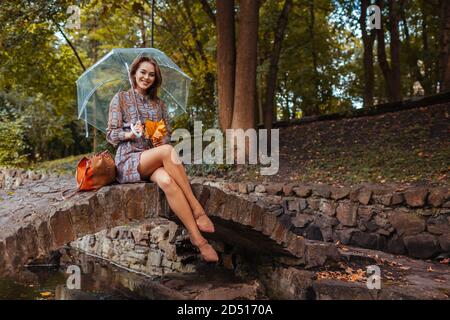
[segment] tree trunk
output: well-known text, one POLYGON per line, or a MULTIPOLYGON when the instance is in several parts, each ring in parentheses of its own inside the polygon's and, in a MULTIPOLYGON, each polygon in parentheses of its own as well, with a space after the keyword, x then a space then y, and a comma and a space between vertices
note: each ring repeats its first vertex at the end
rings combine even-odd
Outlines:
POLYGON ((142 43, 141 44, 142 48, 146 48, 148 47, 148 43, 147 34, 145 23, 145 16, 143 12, 142 12, 140 16, 140 30, 142 39, 142 43))
POLYGON ((265 101, 264 106, 264 127, 271 130, 274 119, 274 114, 276 116, 275 96, 276 92, 276 87, 278 71, 278 64, 285 32, 287 27, 288 21, 289 12, 291 8, 292 4, 292 0, 286 0, 283 7, 282 11, 278 19, 275 34, 274 43, 272 51, 270 58, 270 62, 269 71, 267 77, 267 84, 265 101))
POLYGON ((399 14, 398 5, 396 2, 399 0, 388 0, 389 8, 389 22, 390 44, 391 63, 392 79, 392 101, 400 101, 402 98, 401 73, 400 66, 400 47, 399 26, 399 14))
POLYGON ((373 54, 373 49, 375 37, 375 32, 372 30, 369 35, 367 31, 367 9, 369 4, 369 0, 361 0, 361 9, 360 24, 362 35, 364 51, 363 58, 364 64, 364 93, 363 102, 365 108, 372 106, 374 102, 374 87, 375 81, 374 77, 373 54))
POLYGON ((294 94, 293 98, 293 102, 292 109, 291 119, 296 119, 297 107, 297 99, 298 97, 294 94))
POLYGON ((450 91, 450 4, 448 0, 440 0, 439 5, 440 3, 440 57, 439 61, 440 81, 440 92, 450 91))
POLYGON ((217 26, 217 49, 218 87, 219 121, 220 128, 224 131, 231 127, 233 112, 234 99, 235 81, 236 53, 235 38, 234 0, 219 0, 217 3, 217 14, 216 18, 217 26))
POLYGON ((235 89, 234 108, 231 127, 234 129, 240 128, 245 130, 250 128, 254 128, 254 120, 256 81, 257 51, 258 30, 259 10, 259 1, 255 0, 241 0, 240 5, 239 21, 240 25, 238 37, 236 60, 236 74, 235 89))
POLYGON ((314 90, 314 94, 312 98, 313 99, 311 111, 311 115, 316 115, 320 113, 319 104, 319 94, 320 84, 318 68, 318 56, 317 51, 314 40, 315 36, 314 30, 315 28, 314 0, 309 0, 309 11, 310 19, 308 28, 309 32, 311 47, 311 54, 313 66, 313 74, 314 90))
MULTIPOLYGON (((400 65, 400 44, 398 28, 398 11, 394 2, 394 0, 389 0, 389 21, 388 25, 391 41, 390 45, 391 65, 388 63, 386 54, 385 41, 385 35, 383 23, 381 25, 381 29, 377 30, 377 50, 379 65, 382 71, 385 82, 385 90, 389 102, 401 100, 401 88, 400 65)), ((377 5, 382 9, 383 5, 382 1, 377 1, 377 5)))
MULTIPOLYGON (((427 4, 426 1, 421 1, 422 23, 422 34, 423 52, 425 53, 423 62, 424 64, 424 73, 422 86, 424 90, 424 94, 427 95, 432 93, 433 84, 431 71, 432 65, 431 55, 426 54, 429 50, 428 26, 428 13, 426 8, 427 4)), ((418 67, 416 61, 416 66, 418 67)))
MULTIPOLYGON (((410 33, 405 14, 406 9, 404 8, 405 2, 403 2, 401 8, 400 15, 402 20, 405 38, 405 52, 408 52, 407 60, 408 66, 412 69, 415 76, 415 80, 420 82, 421 85, 424 89, 425 95, 429 92, 426 88, 425 84, 427 81, 422 74, 418 62, 419 58, 417 52, 412 49, 411 46, 410 33)), ((412 87, 411 89, 411 94, 413 94, 412 87)), ((425 16, 422 17, 425 19, 425 16)), ((425 40, 424 43, 425 45, 425 40)))
MULTIPOLYGON (((205 12, 211 20, 212 21, 215 26, 216 24, 216 17, 214 13, 207 0, 201 0, 202 7, 205 12)), ((216 2, 221 2, 220 0, 216 2)))

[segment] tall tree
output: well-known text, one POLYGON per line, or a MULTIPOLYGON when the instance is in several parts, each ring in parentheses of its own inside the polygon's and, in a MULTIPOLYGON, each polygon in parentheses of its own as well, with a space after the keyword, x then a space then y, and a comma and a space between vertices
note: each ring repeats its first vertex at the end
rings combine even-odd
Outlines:
MULTIPOLYGON (((386 94, 389 101, 397 101, 401 100, 402 96, 401 76, 400 69, 400 41, 398 24, 399 26, 399 8, 400 4, 395 0, 388 0, 388 26, 390 42, 390 64, 387 60, 384 25, 382 15, 381 16, 381 28, 377 32, 377 43, 378 61, 384 77, 386 94)), ((377 4, 383 12, 384 5, 384 1, 378 0, 377 4)))
POLYGON ((309 16, 308 30, 309 32, 309 41, 311 48, 311 54, 313 70, 313 80, 314 90, 312 99, 313 101, 312 111, 311 114, 316 114, 320 112, 319 104, 319 100, 320 80, 318 68, 318 58, 317 45, 315 42, 315 20, 316 22, 315 15, 315 0, 309 0, 308 8, 309 16))
POLYGON ((256 76, 257 54, 258 31, 259 13, 259 0, 241 0, 239 11, 239 27, 236 57, 236 77, 235 82, 233 114, 231 128, 235 129, 239 128, 246 129, 254 127, 254 115, 256 104, 256 76))
POLYGON ((217 61, 218 83, 219 115, 219 123, 222 130, 224 131, 231 126, 234 102, 235 76, 236 56, 235 33, 234 0, 217 1, 217 61))
POLYGON ((268 129, 272 128, 272 123, 274 119, 274 114, 276 114, 275 99, 276 91, 276 87, 278 72, 278 64, 282 47, 282 43, 285 36, 286 30, 288 23, 288 19, 292 4, 292 0, 285 0, 283 8, 278 20, 276 27, 273 49, 270 55, 270 62, 269 71, 267 75, 266 86, 266 93, 264 105, 264 127, 268 129))
POLYGON ((439 0, 440 14, 440 56, 439 60, 440 80, 440 91, 442 92, 450 90, 450 5, 449 1, 445 0, 439 0))
POLYGON ((364 52, 363 55, 364 77, 364 84, 363 103, 364 107, 369 107, 373 105, 374 99, 374 93, 375 79, 374 75, 373 54, 373 50, 375 38, 375 34, 374 30, 367 32, 367 11, 369 4, 369 0, 361 0, 361 9, 360 22, 359 20, 362 36, 364 52))
POLYGON ((255 127, 256 85, 257 46, 258 40, 259 8, 260 6, 259 1, 251 0, 241 0, 239 3, 239 13, 238 17, 239 23, 237 45, 235 44, 234 21, 234 1, 230 0, 224 1, 217 1, 217 55, 218 77, 219 105, 219 122, 223 131, 229 128, 239 128, 246 129, 255 127))

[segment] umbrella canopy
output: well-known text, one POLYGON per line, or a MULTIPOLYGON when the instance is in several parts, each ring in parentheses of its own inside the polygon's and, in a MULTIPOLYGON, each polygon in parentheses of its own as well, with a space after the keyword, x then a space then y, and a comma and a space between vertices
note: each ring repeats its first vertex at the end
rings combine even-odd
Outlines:
POLYGON ((164 100, 171 118, 175 117, 186 111, 186 108, 191 78, 184 73, 166 54, 157 49, 151 48, 131 48, 127 49, 113 49, 106 55, 83 73, 76 82, 77 90, 78 118, 86 121, 86 136, 88 136, 87 123, 106 133, 108 119, 109 105, 115 94, 124 90, 128 90, 131 86, 129 74, 129 68, 134 60, 141 56, 146 56, 154 58, 157 62, 160 68, 162 76, 162 85, 159 91, 159 97, 164 100))

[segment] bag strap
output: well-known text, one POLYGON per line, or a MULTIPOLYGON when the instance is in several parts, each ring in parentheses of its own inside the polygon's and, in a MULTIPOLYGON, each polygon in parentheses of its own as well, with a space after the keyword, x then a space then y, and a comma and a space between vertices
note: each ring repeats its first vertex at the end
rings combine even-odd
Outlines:
POLYGON ((87 164, 85 170, 81 183, 75 188, 70 188, 65 190, 61 192, 61 196, 63 200, 66 200, 72 197, 79 192, 79 191, 85 180, 88 168, 87 164), (66 194, 67 192, 71 192, 70 193, 67 197, 66 194))
POLYGON ((61 196, 63 200, 66 200, 72 197, 77 193, 78 193, 79 189, 80 188, 70 188, 68 189, 67 189, 61 192, 61 196), (67 196, 66 197, 67 192, 69 192, 71 193, 67 196))

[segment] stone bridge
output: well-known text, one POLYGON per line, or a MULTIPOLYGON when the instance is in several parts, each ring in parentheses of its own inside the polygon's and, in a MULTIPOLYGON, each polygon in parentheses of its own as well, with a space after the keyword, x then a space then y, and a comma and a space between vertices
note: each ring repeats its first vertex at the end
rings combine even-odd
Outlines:
MULTIPOLYGON (((18 225, 3 227, 0 245, 0 264, 3 270, 13 270, 34 261, 50 256, 53 251, 81 237, 118 226, 126 225, 159 216, 177 220, 175 216, 169 209, 163 193, 153 183, 138 183, 136 184, 113 185, 104 187, 98 191, 81 193, 66 201, 55 202, 46 208, 46 211, 25 215, 24 220, 18 225)), ((298 258, 307 266, 312 267, 323 264, 327 258, 336 259, 339 255, 337 248, 334 244, 308 240, 289 230, 290 225, 277 218, 278 212, 232 193, 224 191, 212 185, 193 183, 194 192, 204 207, 216 224, 216 233, 210 239, 226 243, 256 255, 298 258)))
MULTIPOLYGON (((192 183, 194 192, 216 225, 216 233, 208 237, 221 254, 227 246, 254 265, 254 272, 264 285, 271 290, 271 297, 295 299, 360 298, 376 299, 403 298, 427 298, 448 299, 450 292, 450 275, 448 266, 430 261, 426 262, 388 254, 384 251, 420 258, 430 258, 448 254, 449 220, 449 188, 415 188, 403 190, 366 185, 348 189, 321 185, 274 185, 234 184, 194 179, 192 183), (404 276, 410 287, 392 285, 386 290, 367 291, 365 284, 324 278, 322 271, 332 268, 345 268, 342 263, 358 262, 362 266, 373 264, 385 264, 387 269, 397 266, 399 273, 409 270, 404 276), (439 282, 426 272, 431 265, 439 282), (425 286, 429 289, 417 290, 425 286)), ((94 192, 81 193, 66 201, 60 200, 59 191, 73 184, 72 179, 60 177, 29 182, 28 186, 0 192, 2 206, 0 213, 0 273, 10 273, 32 262, 45 261, 60 248, 79 238, 104 230, 140 222, 157 217, 163 217, 178 221, 168 207, 163 194, 153 183, 111 185, 94 192)))

